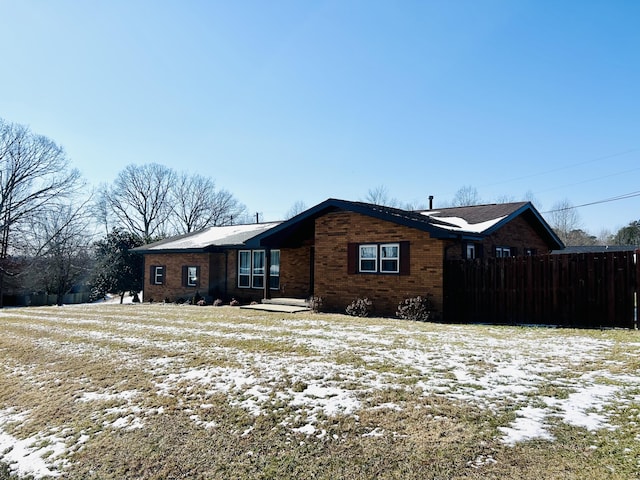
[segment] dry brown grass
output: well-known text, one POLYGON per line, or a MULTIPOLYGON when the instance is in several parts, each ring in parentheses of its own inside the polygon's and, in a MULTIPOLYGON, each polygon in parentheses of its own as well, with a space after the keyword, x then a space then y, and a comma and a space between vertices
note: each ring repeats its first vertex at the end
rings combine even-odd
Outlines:
POLYGON ((156 305, 93 306, 4 310, 0 315, 0 411, 24 413, 23 421, 1 424, 1 431, 20 440, 32 438, 52 466, 70 479, 170 479, 337 479, 626 479, 640 476, 640 412, 639 333, 624 331, 585 331, 426 324, 386 319, 358 319, 337 315, 285 315, 226 308, 156 305), (551 407, 545 424, 554 439, 535 438, 507 445, 501 428, 511 426, 523 407, 555 406, 548 400, 565 401, 590 384, 617 388, 597 413, 607 418, 603 427, 589 430, 565 420, 561 406, 551 407), (521 391, 511 391, 510 377, 501 378, 501 370, 512 365, 526 370, 521 391), (67 450, 60 456, 52 446, 61 442, 67 450), (493 395, 492 389, 505 387, 505 395, 493 395))

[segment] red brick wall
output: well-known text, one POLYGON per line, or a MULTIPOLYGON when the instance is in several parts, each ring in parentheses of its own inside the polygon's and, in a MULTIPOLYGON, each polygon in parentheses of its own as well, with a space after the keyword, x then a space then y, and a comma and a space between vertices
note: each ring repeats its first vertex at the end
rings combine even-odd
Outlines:
POLYGON ((183 253, 185 254, 149 254, 145 255, 145 267, 144 301, 150 301, 151 299, 156 302, 165 300, 174 301, 180 298, 188 299, 193 297, 197 292, 203 296, 208 295, 210 274, 210 258, 208 254, 183 253), (182 266, 196 266, 200 267, 199 287, 189 287, 183 286, 182 271, 182 266), (163 285, 153 285, 151 282, 150 269, 152 265, 165 266, 165 281, 163 285))
POLYGON ((400 300, 419 295, 432 294, 437 309, 441 311, 442 306, 443 260, 443 243, 439 240, 430 238, 428 233, 352 212, 341 211, 327 214, 316 219, 315 240, 315 285, 314 294, 322 298, 324 308, 332 310, 343 311, 356 298, 368 297, 372 300, 376 314, 394 316, 400 300), (348 243, 379 243, 409 241, 411 265, 409 275, 389 274, 349 274, 347 270, 348 243))
MULTIPOLYGON (((243 303, 262 300, 264 293, 264 289, 238 288, 238 254, 236 249, 221 253, 201 254, 175 253, 169 254, 145 254, 145 275, 144 300, 162 301, 168 299, 172 302, 181 298, 185 299, 192 298, 196 292, 211 301, 219 298, 225 301, 235 298, 243 303), (186 287, 182 285, 182 266, 200 266, 200 285, 196 287, 186 287), (165 266, 165 283, 161 285, 152 285, 150 271, 152 265, 165 266)), ((307 246, 280 250, 280 290, 271 290, 271 297, 284 297, 307 298, 310 294, 310 281, 311 247, 307 246)))
MULTIPOLYGON (((495 232, 491 235, 487 237, 481 242, 484 257, 495 257, 495 247, 506 247, 515 248, 516 255, 525 255, 527 249, 531 249, 535 250, 537 254, 545 254, 549 252, 550 248, 526 219, 522 217, 517 217, 495 232)), ((446 259, 458 259, 462 258, 462 247, 458 242, 448 241, 446 251, 446 259)))
POLYGON ((508 223, 503 227, 484 240, 483 244, 484 252, 493 256, 495 246, 515 247, 517 250, 517 255, 524 255, 527 249, 532 249, 536 250, 538 254, 545 254, 549 252, 549 246, 540 237, 528 222, 523 217, 517 217, 508 223))
MULTIPOLYGON (((270 290, 271 298, 283 297, 308 298, 310 289, 310 246, 296 248, 286 248, 280 249, 280 290, 270 290)), ((264 296, 264 289, 242 288, 237 288, 238 280, 237 276, 238 264, 238 256, 237 251, 228 251, 228 296, 235 298, 244 303, 252 301, 260 301, 264 296)))
POLYGON ((299 248, 293 248, 281 249, 280 288, 279 292, 272 292, 273 298, 277 297, 308 298, 311 293, 310 277, 311 259, 311 246, 307 245, 299 248))

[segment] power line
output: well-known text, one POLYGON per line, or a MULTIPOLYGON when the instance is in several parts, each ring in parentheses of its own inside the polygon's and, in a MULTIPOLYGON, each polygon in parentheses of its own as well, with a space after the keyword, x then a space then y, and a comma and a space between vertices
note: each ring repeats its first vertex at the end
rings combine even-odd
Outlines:
POLYGON ((617 201, 626 199, 640 196, 640 191, 623 194, 618 196, 596 201, 574 206, 570 206, 548 211, 542 212, 543 214, 552 213, 574 209, 582 207, 617 201))
POLYGON ((625 151, 612 154, 585 161, 575 163, 564 166, 549 170, 536 172, 526 175, 520 177, 516 177, 483 185, 486 186, 492 186, 516 181, 557 172, 560 171, 587 164, 597 162, 624 155, 638 151, 638 149, 630 149, 625 151))
POLYGON ((557 186, 535 191, 533 195, 537 194, 547 192, 564 188, 583 184, 598 181, 602 179, 616 176, 623 175, 640 170, 640 167, 635 168, 619 172, 612 173, 607 175, 601 175, 595 178, 591 178, 577 182, 557 186))
MULTIPOLYGON (((477 186, 477 188, 491 187, 492 186, 515 182, 521 180, 546 175, 560 171, 569 169, 591 163, 604 161, 609 159, 626 155, 640 151, 636 148, 635 148, 611 154, 563 166, 548 170, 534 172, 526 175, 484 184, 477 186)), ((538 191, 532 193, 536 194, 583 183, 587 183, 593 181, 597 181, 603 178, 624 174, 638 170, 638 168, 632 168, 634 169, 627 170, 593 178, 570 184, 553 187, 538 191)))

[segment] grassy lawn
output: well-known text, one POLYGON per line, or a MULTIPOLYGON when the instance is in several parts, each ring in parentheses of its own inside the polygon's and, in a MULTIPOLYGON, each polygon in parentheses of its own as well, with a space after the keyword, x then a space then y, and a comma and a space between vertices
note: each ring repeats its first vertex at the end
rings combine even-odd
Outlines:
POLYGON ((278 314, 228 308, 158 305, 74 306, 0 310, 0 480, 16 474, 25 478, 114 479, 133 478, 294 479, 627 479, 640 477, 640 333, 633 331, 584 331, 559 329, 427 324, 380 318, 363 319, 325 314, 278 314))

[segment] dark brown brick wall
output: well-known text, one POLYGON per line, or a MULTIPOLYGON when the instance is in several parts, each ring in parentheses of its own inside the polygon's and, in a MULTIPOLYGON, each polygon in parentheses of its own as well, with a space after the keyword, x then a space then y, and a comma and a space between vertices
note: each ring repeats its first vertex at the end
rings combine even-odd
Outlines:
POLYGON ((442 309, 443 258, 443 246, 441 241, 430 238, 428 233, 352 212, 333 212, 316 219, 315 250, 315 295, 323 298, 323 307, 332 310, 342 311, 356 298, 369 297, 373 302, 376 314, 394 316, 400 300, 419 295, 432 294, 437 309, 442 309), (411 265, 409 275, 387 274, 349 274, 347 270, 348 243, 394 242, 409 241, 411 265))

